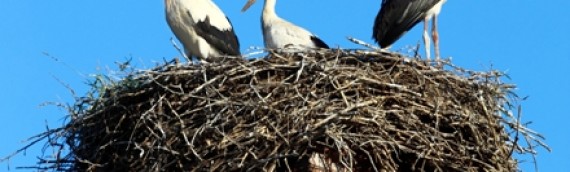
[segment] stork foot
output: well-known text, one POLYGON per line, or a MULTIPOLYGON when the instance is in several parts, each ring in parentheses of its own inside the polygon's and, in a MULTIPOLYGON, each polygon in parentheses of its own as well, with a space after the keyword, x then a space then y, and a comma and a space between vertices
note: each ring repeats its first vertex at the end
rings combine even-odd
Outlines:
POLYGON ((436 61, 435 66, 435 67, 439 69, 443 69, 444 64, 439 56, 438 55, 435 59, 435 63, 436 61))

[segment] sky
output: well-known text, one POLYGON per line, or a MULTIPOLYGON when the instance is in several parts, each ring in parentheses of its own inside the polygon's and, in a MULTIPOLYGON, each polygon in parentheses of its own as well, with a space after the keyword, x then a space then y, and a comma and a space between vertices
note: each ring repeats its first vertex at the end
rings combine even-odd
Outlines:
MULTIPOLYGON (((25 145, 24 140, 49 128, 55 128, 65 123, 66 110, 45 103, 52 102, 74 104, 73 95, 69 88, 78 96, 84 95, 89 87, 86 83, 95 74, 106 74, 117 69, 116 63, 132 58, 134 68, 148 69, 165 60, 181 57, 169 40, 174 37, 165 20, 163 1, 117 0, 78 1, 74 0, 43 1, 31 0, 3 0, 0 4, 0 71, 2 78, 0 82, 0 135, 4 137, 0 142, 0 158, 25 145)), ((473 1, 449 0, 443 7, 439 20, 440 44, 442 57, 451 57, 456 65, 473 70, 485 70, 494 69, 507 72, 511 78, 503 81, 518 85, 516 94, 530 97, 522 103, 522 120, 531 123, 528 127, 544 135, 553 152, 540 148, 536 157, 539 171, 565 171, 570 157, 570 140, 568 136, 570 116, 566 114, 570 96, 570 42, 570 13, 568 0, 479 0, 473 1)), ((277 13, 283 18, 304 27, 319 36, 332 47, 349 48, 364 48, 346 40, 347 35, 371 43, 372 25, 380 5, 380 0, 357 1, 345 0, 280 0, 277 5, 277 13)), ((261 1, 244 13, 239 12, 246 0, 214 0, 232 22, 240 41, 242 53, 252 52, 251 47, 263 47, 260 22, 261 1)), ((32 166, 42 154, 42 144, 31 147, 23 154, 16 155, 8 162, 0 163, 0 171, 19 171, 15 167, 32 166)), ((392 46, 392 50, 404 50, 421 42, 422 25, 418 25, 392 46)), ((519 157, 524 162, 520 166, 523 171, 535 171, 531 156, 519 157)))

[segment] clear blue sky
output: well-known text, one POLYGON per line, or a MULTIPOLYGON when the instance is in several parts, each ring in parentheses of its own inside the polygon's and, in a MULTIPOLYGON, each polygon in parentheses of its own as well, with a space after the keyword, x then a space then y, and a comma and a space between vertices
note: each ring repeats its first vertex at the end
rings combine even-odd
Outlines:
MULTIPOLYGON (((85 83, 92 74, 107 73, 109 69, 116 69, 115 63, 132 57, 136 67, 143 69, 152 67, 157 62, 179 56, 169 40, 173 35, 165 22, 163 1, 115 0, 82 1, 70 0, 46 1, 28 0, 3 0, 0 4, 0 71, 2 78, 0 86, 0 135, 4 137, 0 143, 0 158, 24 145, 21 141, 35 134, 45 131, 46 124, 53 128, 62 125, 67 111, 51 106, 39 106, 48 101, 73 104, 72 94, 63 85, 67 84, 81 96, 89 88, 85 83), (55 60, 43 54, 48 52, 55 60)), ((546 136, 546 141, 554 150, 550 153, 540 147, 537 159, 540 171, 566 171, 570 153, 569 125, 570 117, 565 109, 570 102, 570 32, 570 0, 539 1, 535 0, 478 0, 474 1, 450 0, 443 8, 440 20, 441 52, 444 57, 453 57, 453 62, 468 69, 485 70, 492 68, 508 72, 513 80, 505 80, 518 85, 517 94, 531 97, 523 103, 523 121, 533 121, 530 127, 546 136)), ((352 36, 371 43, 371 28, 381 0, 280 0, 277 5, 277 11, 280 16, 306 28, 318 35, 331 46, 345 48, 363 48, 346 41, 345 36, 352 36)), ((246 0, 215 0, 233 23, 244 53, 249 46, 263 46, 259 20, 262 3, 255 4, 246 14, 239 11, 246 0)), ((18 155, 9 162, 11 171, 18 166, 34 165, 43 145, 37 145, 28 150, 26 155, 18 155)), ((421 26, 415 28, 393 46, 395 50, 421 42, 421 26)), ((528 161, 521 166, 524 171, 534 171, 530 157, 522 157, 528 161)), ((8 171, 8 163, 1 163, 0 171, 8 171)))

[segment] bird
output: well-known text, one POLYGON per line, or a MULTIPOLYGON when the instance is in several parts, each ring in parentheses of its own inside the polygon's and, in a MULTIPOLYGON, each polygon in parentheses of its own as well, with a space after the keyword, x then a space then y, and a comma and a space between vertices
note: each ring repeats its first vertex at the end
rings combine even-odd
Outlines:
POLYGON ((165 10, 167 23, 176 37, 182 44, 188 60, 191 62, 191 58, 195 57, 202 62, 205 63, 217 60, 222 56, 226 55, 237 56, 241 55, 238 38, 235 33, 231 22, 217 5, 210 0, 165 0, 165 10))
POLYGON ((429 61, 430 59, 430 43, 428 31, 429 20, 432 19, 432 30, 431 35, 433 40, 435 52, 436 60, 439 60, 440 56, 439 47, 439 34, 437 28, 437 18, 441 10, 442 6, 447 0, 382 0, 381 7, 376 17, 373 29, 373 38, 381 47, 387 49, 408 31, 417 24, 422 21, 424 22, 423 38, 425 47, 426 56, 429 61))
MULTIPOLYGON (((275 11, 276 0, 265 0, 261 18, 262 28, 265 48, 270 49, 285 49, 283 48, 303 50, 314 49, 320 48, 329 49, 329 46, 325 42, 315 35, 307 30, 283 19, 278 16, 275 11)), ((247 4, 242 8, 242 12, 244 12, 257 0, 248 0, 247 4)))

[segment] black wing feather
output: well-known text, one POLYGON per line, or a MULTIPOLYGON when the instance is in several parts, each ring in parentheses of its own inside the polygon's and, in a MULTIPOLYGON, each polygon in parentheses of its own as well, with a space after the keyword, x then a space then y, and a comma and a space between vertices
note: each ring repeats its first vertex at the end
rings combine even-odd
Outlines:
POLYGON ((425 18, 426 12, 438 3, 441 0, 383 0, 380 11, 376 17, 373 29, 373 38, 382 47, 390 46, 414 26, 425 18))
MULTIPOLYGON (((207 41, 210 45, 218 50, 223 54, 230 55, 240 55, 239 41, 233 29, 225 30, 219 30, 221 29, 211 25, 209 17, 206 17, 204 21, 200 21, 196 23, 196 27, 195 29, 196 33, 207 41)), ((226 16, 227 21, 231 23, 226 16)))
POLYGON ((311 40, 315 45, 316 47, 320 48, 329 49, 329 47, 324 41, 319 38, 315 36, 311 36, 311 40))

